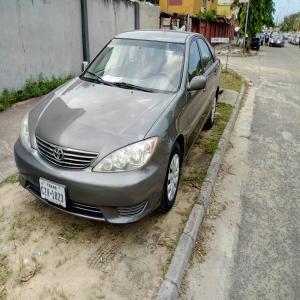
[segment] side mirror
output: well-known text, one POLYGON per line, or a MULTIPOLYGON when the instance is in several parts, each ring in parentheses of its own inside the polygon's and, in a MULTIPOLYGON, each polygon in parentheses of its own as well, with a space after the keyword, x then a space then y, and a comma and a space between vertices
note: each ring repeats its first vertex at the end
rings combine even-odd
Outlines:
POLYGON ((82 64, 81 68, 83 73, 83 70, 84 72, 87 67, 89 63, 87 61, 83 61, 82 64))
POLYGON ((191 81, 188 87, 188 91, 193 91, 205 89, 206 85, 206 78, 203 76, 195 76, 191 81))

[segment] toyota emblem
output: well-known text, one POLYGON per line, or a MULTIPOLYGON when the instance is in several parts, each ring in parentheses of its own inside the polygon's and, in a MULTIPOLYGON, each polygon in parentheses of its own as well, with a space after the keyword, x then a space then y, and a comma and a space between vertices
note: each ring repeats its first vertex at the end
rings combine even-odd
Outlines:
POLYGON ((62 149, 60 148, 55 148, 54 151, 54 155, 55 159, 61 161, 63 159, 64 155, 64 153, 62 149))

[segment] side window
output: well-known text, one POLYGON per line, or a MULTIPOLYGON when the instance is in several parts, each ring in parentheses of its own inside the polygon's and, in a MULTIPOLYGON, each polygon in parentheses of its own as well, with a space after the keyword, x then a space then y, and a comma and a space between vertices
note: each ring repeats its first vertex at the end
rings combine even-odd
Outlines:
POLYGON ((208 46, 204 40, 202 39, 197 39, 197 42, 200 49, 201 55, 202 67, 204 71, 204 72, 214 63, 214 59, 208 46))
POLYGON ((190 49, 189 59, 188 74, 188 78, 189 82, 196 76, 200 75, 202 72, 202 68, 199 50, 196 41, 194 41, 191 46, 190 49))

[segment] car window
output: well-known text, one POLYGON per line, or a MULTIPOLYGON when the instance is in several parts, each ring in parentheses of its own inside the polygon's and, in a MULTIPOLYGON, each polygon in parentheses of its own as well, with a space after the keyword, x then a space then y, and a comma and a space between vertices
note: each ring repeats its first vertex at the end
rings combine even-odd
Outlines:
POLYGON ((209 67, 214 63, 214 59, 208 46, 204 40, 202 39, 197 39, 197 42, 200 49, 203 72, 206 72, 209 67))
POLYGON ((188 78, 189 82, 196 76, 200 75, 203 73, 200 56, 199 49, 195 40, 194 42, 192 42, 190 49, 189 57, 188 74, 188 78))
POLYGON ((135 85, 139 87, 150 89, 159 92, 176 92, 179 88, 181 81, 182 69, 185 46, 181 44, 166 42, 140 40, 120 39, 113 39, 103 50, 92 63, 83 75, 82 79, 94 80, 95 76, 89 73, 94 73, 99 76, 104 80, 111 83, 116 83, 120 82, 135 85))

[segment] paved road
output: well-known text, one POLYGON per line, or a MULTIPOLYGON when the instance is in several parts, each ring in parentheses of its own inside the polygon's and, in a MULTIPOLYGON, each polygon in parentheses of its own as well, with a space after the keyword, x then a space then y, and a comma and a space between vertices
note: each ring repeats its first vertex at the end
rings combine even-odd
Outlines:
MULTIPOLYGON (((196 299, 201 299, 201 294, 211 299, 300 299, 300 49, 289 45, 284 48, 273 48, 263 47, 260 55, 256 57, 244 58, 229 58, 230 67, 237 70, 253 82, 254 86, 251 91, 253 106, 249 125, 241 122, 237 126, 249 126, 249 136, 243 137, 249 141, 247 148, 242 150, 247 153, 246 159, 240 161, 246 165, 244 172, 240 172, 241 187, 238 194, 238 199, 234 205, 239 209, 231 210, 238 212, 239 216, 233 216, 227 213, 228 218, 215 221, 217 232, 216 236, 210 244, 212 248, 208 251, 207 260, 204 264, 194 264, 187 273, 183 298, 196 299)), ((234 193, 237 189, 232 188, 236 183, 231 172, 221 179, 223 186, 233 191, 232 195, 226 194, 219 190, 216 191, 216 198, 223 199, 234 199, 234 193)), ((244 128, 236 128, 238 133, 244 128)), ((252 101, 250 96, 247 101, 252 101)))
POLYGON ((243 66, 238 60, 233 61, 233 66, 239 67, 240 71, 253 80, 257 89, 254 105, 254 112, 250 136, 251 144, 248 158, 249 172, 243 183, 243 188, 241 196, 241 222, 234 267, 232 274, 232 284, 229 295, 231 299, 267 298, 272 299, 300 299, 300 135, 300 48, 288 46, 284 48, 270 48, 264 47, 263 55, 252 61, 256 68, 252 68, 247 64, 243 66))
POLYGON ((20 125, 22 120, 24 116, 33 106, 40 98, 36 98, 22 102, 3 112, 0 112, 0 182, 10 175, 17 171, 15 165, 13 154, 13 147, 15 142, 18 137, 20 129, 20 125))

